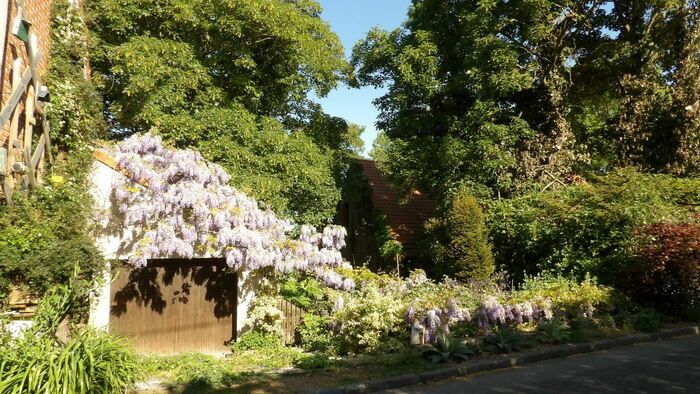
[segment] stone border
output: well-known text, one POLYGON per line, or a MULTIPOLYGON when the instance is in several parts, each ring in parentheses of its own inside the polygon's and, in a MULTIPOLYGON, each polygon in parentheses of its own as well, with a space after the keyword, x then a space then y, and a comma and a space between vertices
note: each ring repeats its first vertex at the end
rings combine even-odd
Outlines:
POLYGON ((535 362, 550 359, 620 347, 640 343, 649 342, 681 336, 700 335, 698 326, 688 326, 661 331, 656 333, 644 334, 634 334, 611 339, 587 343, 562 345, 541 350, 536 350, 520 353, 505 357, 501 356, 476 362, 468 362, 452 367, 408 375, 404 375, 353 384, 333 389, 322 389, 313 393, 320 394, 364 393, 390 389, 407 386, 486 371, 501 369, 535 362))

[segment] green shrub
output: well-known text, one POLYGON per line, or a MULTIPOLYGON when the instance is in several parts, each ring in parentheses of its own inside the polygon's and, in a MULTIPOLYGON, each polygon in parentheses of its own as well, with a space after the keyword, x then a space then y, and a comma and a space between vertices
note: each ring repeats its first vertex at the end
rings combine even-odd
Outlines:
POLYGON ((337 344, 337 340, 330 326, 328 318, 308 313, 303 313, 302 322, 298 329, 302 347, 307 350, 333 354, 337 353, 338 349, 337 344))
POLYGON ((397 233, 392 229, 390 224, 386 215, 375 211, 372 216, 372 231, 369 236, 379 253, 379 261, 381 269, 390 272, 397 269, 396 261, 403 253, 403 246, 397 238, 397 233))
POLYGON ((251 304, 248 317, 244 323, 253 331, 266 335, 275 336, 281 339, 284 334, 282 326, 282 321, 284 318, 283 312, 277 307, 279 301, 275 297, 263 295, 259 295, 251 304))
POLYGON ((634 330, 644 332, 654 332, 659 330, 661 325, 661 315, 654 310, 649 308, 644 308, 639 311, 629 316, 628 323, 634 330))
POLYGON ((14 206, 0 205, 0 294, 9 283, 17 283, 27 291, 41 294, 53 285, 67 282, 75 264, 79 265, 84 278, 96 277, 104 267, 104 261, 98 250, 90 233, 92 218, 92 202, 87 192, 87 175, 83 166, 89 167, 91 161, 89 153, 74 153, 69 160, 58 159, 53 170, 55 175, 63 177, 35 190, 31 197, 18 192, 13 195, 14 206))
POLYGON ((597 284, 595 279, 588 275, 580 282, 570 277, 558 276, 545 274, 531 277, 526 277, 519 290, 512 292, 512 302, 525 302, 537 299, 549 299, 555 307, 565 313, 565 317, 570 318, 578 316, 593 317, 593 312, 598 309, 608 311, 614 308, 614 293, 611 288, 597 284))
POLYGON ((487 279, 494 271, 494 261, 491 249, 487 239, 488 231, 482 210, 476 198, 466 193, 458 193, 453 199, 449 208, 439 219, 432 219, 426 225, 430 253, 436 265, 434 275, 440 277, 444 275, 450 276, 463 280, 472 278, 477 279, 487 279))
POLYGON ((342 353, 369 353, 376 352, 381 349, 388 350, 387 346, 396 342, 389 340, 406 333, 407 328, 402 317, 406 307, 404 303, 400 298, 389 296, 387 292, 373 285, 367 285, 355 294, 347 297, 344 307, 332 315, 332 319, 338 326, 338 335, 340 348, 342 353))
POLYGON ((247 350, 270 349, 278 349, 283 346, 279 336, 277 336, 256 331, 249 331, 241 335, 241 336, 231 347, 233 352, 245 351, 247 350))
POLYGON ((591 176, 586 182, 570 185, 554 190, 532 192, 519 197, 494 201, 488 210, 487 220, 496 261, 499 268, 511 274, 516 282, 522 281, 525 276, 546 272, 572 274, 580 280, 588 271, 606 284, 614 284, 629 265, 632 255, 631 249, 635 229, 641 225, 659 222, 685 222, 695 213, 700 202, 700 180, 678 178, 668 175, 641 174, 630 169, 623 169, 604 176, 591 176))

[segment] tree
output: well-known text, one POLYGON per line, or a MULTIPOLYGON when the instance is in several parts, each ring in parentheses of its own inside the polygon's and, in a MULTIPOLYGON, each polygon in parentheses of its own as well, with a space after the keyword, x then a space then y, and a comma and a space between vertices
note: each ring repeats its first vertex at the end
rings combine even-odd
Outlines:
POLYGON ((697 172, 697 155, 688 153, 700 138, 700 112, 691 110, 697 99, 697 72, 700 56, 698 44, 698 3, 694 0, 678 1, 610 1, 596 24, 598 33, 590 37, 582 47, 572 71, 572 79, 578 82, 573 85, 569 96, 572 103, 572 117, 580 143, 586 146, 601 167, 630 165, 654 172, 672 172, 687 176, 697 172))
POLYGON ((138 132, 158 133, 177 148, 197 148, 207 159, 223 164, 231 174, 234 185, 256 197, 282 215, 316 225, 327 224, 332 219, 340 195, 338 183, 342 178, 342 167, 338 162, 352 150, 356 132, 342 119, 332 119, 306 98, 310 90, 322 96, 344 79, 349 70, 339 39, 319 17, 320 8, 315 1, 255 0, 198 0, 185 2, 162 0, 91 0, 87 4, 91 17, 90 26, 95 38, 92 63, 96 80, 102 85, 106 112, 113 135, 120 138, 138 132))
POLYGON ((360 83, 388 87, 388 93, 375 101, 381 112, 378 125, 386 134, 388 143, 395 145, 385 150, 392 161, 410 157, 411 162, 404 173, 394 173, 396 182, 409 188, 417 186, 440 195, 465 181, 486 185, 494 192, 517 190, 525 179, 546 176, 544 169, 556 174, 566 174, 580 159, 573 148, 573 137, 565 115, 567 110, 561 94, 566 85, 565 61, 570 39, 553 49, 551 41, 560 39, 579 26, 570 18, 555 24, 550 23, 557 11, 540 2, 490 2, 486 1, 448 2, 426 0, 414 2, 404 27, 390 32, 374 29, 353 49, 353 59, 360 83))
POLYGON ((376 155, 396 183, 407 189, 419 187, 443 198, 464 185, 485 187, 494 195, 507 196, 527 189, 532 183, 562 179, 581 170, 631 165, 651 170, 690 173, 689 147, 698 143, 697 121, 700 111, 694 111, 696 78, 688 77, 697 66, 697 1, 602 0, 464 1, 414 0, 402 27, 390 32, 374 29, 354 47, 352 59, 360 85, 385 86, 388 92, 374 102, 380 110, 379 128, 385 133, 376 155))
POLYGON ((460 192, 454 196, 449 207, 440 218, 431 220, 427 225, 428 234, 431 239, 430 247, 433 258, 436 262, 435 274, 452 276, 461 279, 487 279, 494 271, 494 260, 488 240, 488 230, 485 224, 484 214, 476 198, 465 192, 460 192))

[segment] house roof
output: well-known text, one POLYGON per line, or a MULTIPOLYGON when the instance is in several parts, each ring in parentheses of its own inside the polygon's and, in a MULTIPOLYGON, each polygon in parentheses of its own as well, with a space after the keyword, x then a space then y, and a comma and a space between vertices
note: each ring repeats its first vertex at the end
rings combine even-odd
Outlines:
POLYGON ((426 195, 417 190, 411 191, 408 196, 397 192, 387 177, 380 172, 374 161, 366 159, 356 159, 369 183, 371 194, 372 205, 375 210, 386 215, 391 228, 397 233, 398 239, 406 248, 414 247, 417 241, 424 232, 424 222, 435 214, 436 203, 426 195))

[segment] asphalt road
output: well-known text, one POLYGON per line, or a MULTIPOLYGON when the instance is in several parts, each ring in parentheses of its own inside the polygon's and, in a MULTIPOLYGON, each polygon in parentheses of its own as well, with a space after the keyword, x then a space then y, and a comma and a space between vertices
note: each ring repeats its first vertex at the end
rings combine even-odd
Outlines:
POLYGON ((687 393, 700 394, 700 335, 637 345, 600 352, 544 361, 519 367, 456 378, 449 379, 432 383, 385 391, 393 394, 410 393, 648 393, 687 393))

